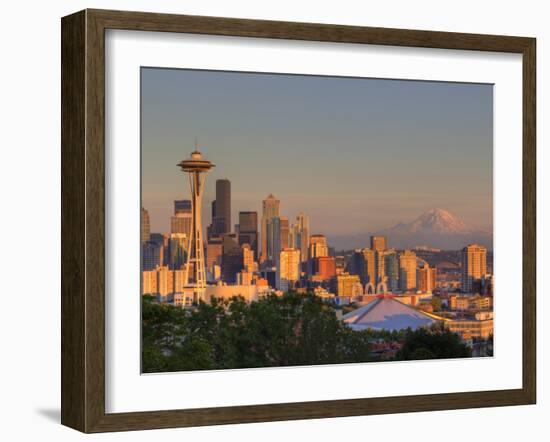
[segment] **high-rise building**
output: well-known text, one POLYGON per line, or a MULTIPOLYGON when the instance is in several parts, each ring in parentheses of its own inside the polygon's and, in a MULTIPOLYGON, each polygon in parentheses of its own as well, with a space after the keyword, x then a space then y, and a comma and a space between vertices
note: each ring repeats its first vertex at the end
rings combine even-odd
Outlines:
POLYGON ((315 258, 329 255, 327 240, 324 235, 317 234, 315 235, 311 235, 309 241, 309 258, 315 258))
POLYGON ((297 249, 285 248, 280 253, 277 269, 277 287, 279 290, 286 291, 294 287, 295 283, 300 279, 300 251, 297 249))
POLYGON ((296 218, 296 223, 291 226, 289 233, 289 246, 295 248, 299 249, 301 253, 301 258, 302 262, 306 262, 308 260, 309 236, 310 228, 309 221, 309 217, 301 212, 296 218))
POLYGON ((280 242, 280 249, 282 250, 284 249, 289 248, 289 221, 288 217, 284 216, 280 216, 279 219, 280 242))
POLYGON ((482 279, 484 278, 487 273, 487 249, 483 246, 476 244, 471 244, 462 249, 462 291, 465 293, 480 292, 482 279))
POLYGON ((417 274, 417 259, 416 254, 410 250, 406 250, 399 254, 399 264, 400 274, 399 278, 400 284, 400 288, 403 292, 410 291, 416 291, 417 286, 417 282, 416 278, 417 274))
POLYGON ((280 232, 281 234, 280 223, 280 217, 276 216, 271 218, 267 224, 268 246, 268 255, 272 257, 275 263, 276 263, 282 250, 281 245, 281 239, 280 232))
POLYGON ((208 241, 206 248, 206 265, 209 272, 214 273, 213 270, 214 266, 218 266, 221 268, 223 250, 222 249, 222 238, 213 238, 208 241))
POLYGON ((181 233, 174 233, 170 235, 169 244, 169 266, 170 270, 179 270, 183 268, 186 262, 187 257, 188 239, 188 235, 181 233))
POLYGON ((219 226, 221 230, 218 234, 230 233, 231 229, 231 182, 227 179, 218 179, 216 182, 216 217, 219 221, 219 226))
POLYGON ((254 254, 254 259, 257 260, 258 258, 258 221, 257 212, 253 211, 240 211, 239 214, 239 229, 238 236, 240 245, 249 244, 254 254))
POLYGON ((371 249, 366 248, 364 249, 358 249, 354 250, 349 263, 348 268, 349 273, 358 275, 362 284, 372 283, 375 286, 377 282, 377 268, 376 263, 377 259, 377 255, 375 251, 371 249))
POLYGON ((159 266, 163 266, 164 250, 163 245, 152 241, 147 241, 142 243, 141 252, 142 267, 142 271, 153 270, 159 266))
POLYGON ((142 207, 141 210, 141 242, 145 242, 150 240, 150 219, 148 211, 142 207))
POLYGON ((386 236, 371 236, 370 239, 370 248, 375 251, 380 252, 386 250, 387 247, 387 243, 386 236))
POLYGON ((181 213, 181 212, 171 217, 171 228, 170 232, 173 234, 183 234, 189 237, 192 227, 192 215, 189 213, 181 213))
POLYGON ((174 214, 171 218, 171 234, 184 234, 189 237, 192 227, 192 209, 190 200, 174 200, 174 214))
POLYGON ((381 282, 385 282, 387 280, 385 268, 385 255, 386 251, 376 251, 375 254, 375 263, 376 271, 375 269, 377 283, 381 282))
POLYGON ((192 225, 185 269, 185 283, 186 297, 192 298, 193 302, 197 302, 203 298, 206 287, 206 275, 204 257, 204 250, 202 236, 202 198, 204 189, 205 177, 201 177, 201 174, 205 175, 215 165, 204 159, 196 147, 189 159, 181 161, 178 165, 182 171, 189 174, 189 178, 192 209, 192 225), (192 270, 192 279, 189 276, 190 270, 192 270))
POLYGON ((418 290, 423 293, 431 293, 435 287, 436 277, 436 268, 426 265, 418 269, 418 290))
POLYGON ((364 248, 362 252, 364 259, 365 266, 364 269, 364 273, 365 283, 370 283, 376 285, 377 281, 376 258, 376 253, 373 249, 364 248))
POLYGON ((387 286, 388 290, 392 292, 399 290, 399 263, 397 253, 395 250, 387 250, 384 254, 384 261, 387 286))
POLYGON ((336 273, 336 264, 334 256, 321 256, 323 257, 313 258, 313 272, 314 274, 312 278, 313 281, 321 281, 321 282, 330 280, 335 277, 336 273))
POLYGON ((261 262, 268 261, 272 263, 275 262, 277 257, 274 253, 274 229, 272 219, 279 216, 280 205, 280 201, 271 194, 262 202, 262 220, 261 243, 261 262))
POLYGON ((235 284, 237 278, 237 274, 243 270, 243 250, 239 245, 234 234, 224 234, 222 241, 222 250, 221 273, 222 280, 229 284, 235 284))
POLYGON ((175 200, 174 203, 174 214, 176 215, 182 213, 192 214, 192 207, 191 200, 183 199, 185 200, 175 200))
POLYGON ((248 243, 246 243, 241 246, 242 250, 243 260, 243 267, 244 271, 250 273, 254 272, 254 262, 255 262, 254 258, 254 254, 252 249, 248 243))
POLYGON ((345 273, 336 276, 336 291, 338 296, 340 297, 344 296, 349 297, 356 295, 358 291, 358 286, 361 286, 361 282, 359 276, 345 273))

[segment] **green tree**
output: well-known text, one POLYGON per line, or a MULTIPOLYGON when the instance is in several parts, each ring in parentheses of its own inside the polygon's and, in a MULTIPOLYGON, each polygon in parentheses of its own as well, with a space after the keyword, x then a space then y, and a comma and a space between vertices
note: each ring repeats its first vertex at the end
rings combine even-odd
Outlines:
POLYGON ((462 358, 471 356, 471 349, 463 343, 458 335, 447 330, 420 328, 419 329, 407 331, 404 342, 401 348, 397 353, 396 358, 398 360, 430 359, 453 358, 462 358))

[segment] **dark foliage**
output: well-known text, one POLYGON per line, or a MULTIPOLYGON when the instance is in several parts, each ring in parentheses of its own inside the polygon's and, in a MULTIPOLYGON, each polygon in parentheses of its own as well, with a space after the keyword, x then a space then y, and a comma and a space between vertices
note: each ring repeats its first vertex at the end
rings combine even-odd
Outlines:
POLYGON ((438 328, 429 329, 425 328, 420 328, 415 330, 408 330, 405 335, 405 339, 401 348, 396 355, 396 360, 416 360, 429 359, 460 358, 471 357, 471 351, 469 347, 463 343, 458 335, 449 331, 438 328))
POLYGON ((241 297, 227 301, 212 300, 211 304, 202 303, 193 311, 187 311, 168 305, 156 304, 149 298, 144 298, 142 314, 143 352, 143 371, 148 372, 255 367, 312 365, 371 361, 370 334, 366 332, 352 332, 337 319, 332 308, 313 295, 302 295, 288 293, 281 297, 273 296, 248 304, 241 297))

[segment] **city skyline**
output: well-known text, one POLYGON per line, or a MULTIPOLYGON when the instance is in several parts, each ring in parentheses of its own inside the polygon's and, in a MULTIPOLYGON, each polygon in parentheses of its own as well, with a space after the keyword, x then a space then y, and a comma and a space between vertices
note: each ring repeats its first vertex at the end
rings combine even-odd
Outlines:
POLYGON ((194 136, 198 136, 201 150, 207 158, 224 166, 216 169, 207 180, 203 208, 205 224, 210 222, 210 203, 214 199, 216 179, 227 178, 231 183, 231 218, 237 221, 239 212, 250 211, 261 213, 261 202, 271 192, 281 201, 281 213, 293 221, 301 211, 311 218, 311 233, 323 233, 330 237, 365 234, 413 219, 423 212, 434 207, 445 207, 456 213, 471 227, 492 230, 492 87, 488 85, 256 74, 154 69, 142 70, 142 157, 142 185, 143 205, 150 213, 151 231, 168 231, 173 200, 189 198, 184 183, 176 172, 166 173, 187 155, 194 136), (291 123, 289 115, 303 114, 302 125, 291 123), (332 111, 313 109, 325 100, 325 107, 335 105, 332 111), (342 99, 347 99, 348 107, 335 110, 342 99), (389 126, 389 112, 400 135, 389 126), (359 86, 361 99, 349 95, 359 86), (226 112, 230 101, 238 112, 226 112), (347 198, 337 198, 334 192, 344 192, 347 198), (262 105, 259 98, 268 99, 270 106, 262 105), (411 117, 411 101, 418 108, 411 117), (329 84, 330 93, 322 93, 329 84), (328 129, 333 134, 325 140, 328 129), (242 98, 232 100, 234 93, 242 98), (424 95, 419 105, 418 94, 424 95), (315 119, 318 127, 311 127, 315 119), (279 136, 274 133, 278 125, 279 136))

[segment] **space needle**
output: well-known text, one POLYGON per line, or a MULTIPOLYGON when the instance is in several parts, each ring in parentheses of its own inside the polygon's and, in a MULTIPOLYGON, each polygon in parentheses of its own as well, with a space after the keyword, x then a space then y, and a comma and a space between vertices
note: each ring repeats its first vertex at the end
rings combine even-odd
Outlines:
POLYGON ((204 159, 199 151, 195 142, 195 149, 191 154, 190 158, 182 161, 178 165, 182 171, 188 173, 190 186, 192 207, 192 224, 188 242, 187 255, 187 261, 185 270, 184 291, 187 293, 191 292, 193 297, 193 303, 196 303, 203 298, 206 287, 206 278, 202 232, 202 215, 201 217, 202 198, 206 173, 216 165, 204 159), (192 278, 190 278, 189 271, 192 267, 192 278))

